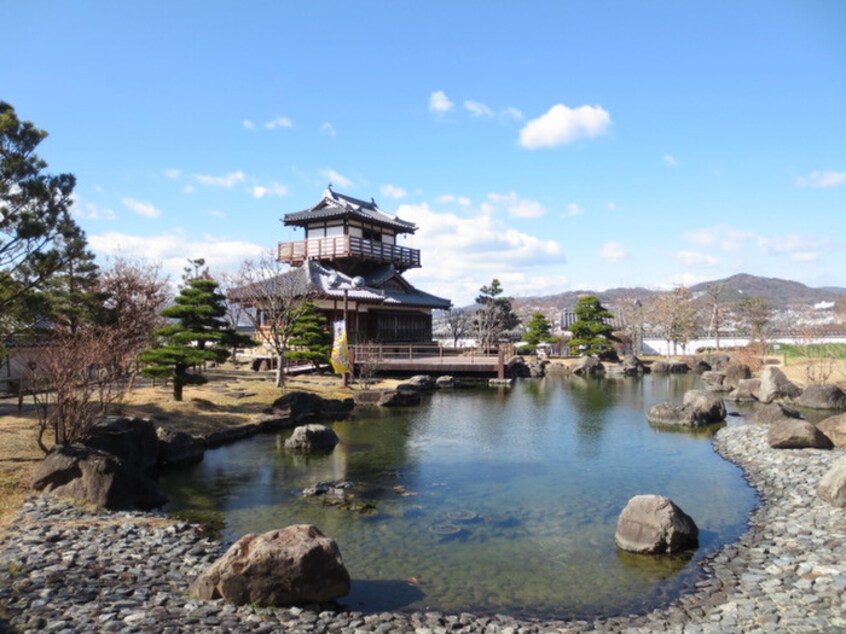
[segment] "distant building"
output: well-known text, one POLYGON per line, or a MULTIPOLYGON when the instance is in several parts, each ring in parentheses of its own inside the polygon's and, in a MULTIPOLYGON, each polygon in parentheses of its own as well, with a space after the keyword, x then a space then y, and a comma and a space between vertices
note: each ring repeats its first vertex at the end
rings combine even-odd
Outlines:
POLYGON ((434 309, 447 310, 452 307, 450 300, 435 296, 415 288, 401 274, 407 270, 421 266, 420 251, 397 244, 397 238, 404 234, 413 234, 417 228, 414 224, 382 211, 373 199, 367 202, 335 192, 329 186, 317 204, 305 210, 284 215, 284 225, 303 228, 305 240, 279 243, 277 255, 278 261, 296 267, 285 275, 296 276, 305 293, 311 294, 316 307, 332 321, 342 319, 346 304, 348 316, 348 336, 351 343, 373 342, 390 343, 432 342, 432 313, 434 309))

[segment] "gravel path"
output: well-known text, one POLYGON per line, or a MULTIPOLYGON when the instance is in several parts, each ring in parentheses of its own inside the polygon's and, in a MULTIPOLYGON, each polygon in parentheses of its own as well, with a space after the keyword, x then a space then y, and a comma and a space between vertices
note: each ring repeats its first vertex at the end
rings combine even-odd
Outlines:
POLYGON ((410 614, 335 612, 328 606, 314 606, 310 609, 262 609, 191 600, 184 593, 195 576, 221 554, 221 544, 207 539, 195 526, 144 513, 106 513, 83 509, 44 496, 28 500, 0 546, 0 617, 0 631, 99 632, 413 632, 417 634, 456 632, 516 633, 521 632, 846 632, 846 512, 826 505, 815 496, 817 481, 842 452, 813 450, 772 450, 766 444, 766 427, 745 425, 721 430, 714 441, 717 451, 743 468, 765 502, 750 517, 750 529, 736 544, 730 545, 704 563, 709 576, 698 588, 669 607, 644 614, 592 621, 548 622, 521 621, 504 616, 489 617, 431 612, 410 614))

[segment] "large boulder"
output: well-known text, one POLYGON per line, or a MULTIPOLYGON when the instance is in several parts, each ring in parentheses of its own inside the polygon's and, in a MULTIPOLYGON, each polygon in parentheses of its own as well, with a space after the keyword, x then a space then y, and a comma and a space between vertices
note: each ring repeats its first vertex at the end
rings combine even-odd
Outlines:
POLYGON ((72 499, 110 510, 138 508, 146 510, 158 507, 165 503, 166 499, 159 491, 154 481, 134 464, 101 450, 78 443, 68 445, 57 445, 48 454, 34 475, 32 485, 37 490, 72 499))
POLYGON ((711 353, 700 356, 704 361, 711 366, 711 369, 715 371, 724 371, 726 367, 731 361, 729 354, 717 353, 711 353))
POLYGON ((767 439, 770 446, 777 449, 800 449, 804 448, 831 449, 833 445, 830 439, 821 432, 811 423, 805 420, 790 418, 775 422, 769 426, 767 439))
POLYGON ((603 375, 605 371, 604 365, 597 359, 595 357, 585 356, 577 360, 571 367, 571 372, 581 377, 592 376, 590 377, 603 375))
POLYGON ((82 443, 87 446, 110 454, 129 464, 134 466, 143 471, 153 469, 158 463, 159 442, 154 423, 149 419, 132 417, 108 416, 100 419, 93 424, 81 439, 82 443))
POLYGON ((649 423, 656 425, 672 426, 695 427, 703 426, 707 423, 697 418, 696 414, 693 408, 681 404, 669 402, 664 402, 652 406, 648 411, 646 416, 649 423))
POLYGON ((441 375, 435 380, 435 384, 437 388, 442 389, 451 389, 460 386, 459 382, 451 375, 441 375))
POLYGON ((618 547, 629 552, 648 554, 671 553, 698 547, 698 529, 694 521, 667 497, 655 495, 639 495, 630 499, 618 519, 615 537, 615 541, 618 547))
POLYGON ((335 541, 327 537, 316 526, 301 524, 257 535, 251 534, 242 537, 218 560, 195 580, 188 591, 191 595, 203 600, 221 599, 234 605, 285 606, 330 602, 346 595, 350 589, 350 577, 335 541))
POLYGON ((817 492, 819 497, 824 501, 836 507, 846 507, 846 457, 842 457, 834 462, 829 470, 822 477, 818 485, 817 492))
POLYGON ((505 362, 504 371, 506 377, 511 378, 527 378, 531 377, 531 371, 529 366, 522 356, 513 356, 505 362))
POLYGON ((690 367, 685 362, 679 361, 657 361, 652 364, 651 369, 652 373, 686 373, 690 371, 690 367))
POLYGON ((798 386, 791 382, 779 368, 771 366, 767 366, 761 373, 761 384, 758 395, 758 398, 761 402, 768 403, 778 400, 792 400, 798 398, 802 391, 798 386))
POLYGON ((649 370, 637 356, 631 354, 626 356, 625 356, 620 365, 620 370, 623 375, 628 376, 638 376, 649 372, 649 370))
POLYGON ((735 388, 740 386, 741 381, 753 378, 751 369, 748 365, 737 362, 726 364, 723 369, 724 379, 724 384, 735 388))
POLYGON ((688 390, 683 397, 683 405, 691 407, 694 411, 697 417, 703 420, 705 424, 720 422, 724 420, 727 414, 726 408, 723 399, 719 396, 713 393, 702 390, 688 390))
POLYGON ((731 386, 724 383, 725 376, 723 372, 711 370, 702 373, 701 378, 707 390, 713 392, 726 392, 732 390, 731 386))
POLYGON ((426 392, 434 390, 436 386, 434 381, 430 375, 416 375, 411 377, 403 383, 397 386, 397 388, 407 391, 426 392))
POLYGON ((346 418, 355 405, 352 398, 342 399, 325 399, 313 393, 294 391, 286 394, 275 400, 271 407, 272 413, 283 412, 297 422, 301 422, 318 418, 332 420, 338 420, 346 418))
POLYGON ((838 386, 831 384, 813 384, 806 387, 802 392, 796 402, 797 405, 813 409, 843 410, 846 409, 846 394, 838 386))
POLYGON ((846 414, 840 414, 826 418, 817 424, 817 428, 830 439, 836 448, 841 449, 846 449, 846 414))
POLYGON ((780 403, 771 403, 759 409, 747 419, 748 421, 755 424, 769 425, 786 420, 797 419, 804 419, 799 411, 793 408, 780 403))
POLYGON ((421 403, 421 397, 419 392, 406 390, 365 390, 355 393, 354 400, 356 406, 363 407, 398 407, 418 405, 421 403))
POLYGON ((729 393, 725 398, 730 401, 743 403, 758 402, 757 396, 760 390, 760 379, 742 379, 738 382, 738 386, 729 393))
POLYGON ((159 442, 158 461, 160 466, 174 466, 195 464, 202 461, 207 447, 207 440, 199 438, 185 432, 174 431, 161 427, 156 427, 156 434, 159 442))
POLYGON ((284 446, 289 449, 293 449, 299 451, 327 451, 332 449, 341 441, 336 433, 330 428, 323 425, 315 424, 308 424, 310 425, 299 426, 294 429, 292 435, 285 441, 284 446))

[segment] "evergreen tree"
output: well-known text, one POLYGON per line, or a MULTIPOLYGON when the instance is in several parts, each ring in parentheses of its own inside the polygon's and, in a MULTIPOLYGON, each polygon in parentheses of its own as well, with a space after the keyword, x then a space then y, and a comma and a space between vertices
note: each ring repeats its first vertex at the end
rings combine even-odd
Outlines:
POLYGON ((539 343, 552 343, 555 339, 551 334, 552 325, 542 312, 537 311, 532 313, 529 321, 526 326, 526 331, 523 338, 525 342, 536 347, 539 343))
POLYGON ((499 296, 504 292, 498 279, 493 279, 491 285, 481 287, 480 293, 475 302, 481 306, 476 312, 474 324, 483 348, 499 342, 505 332, 514 328, 521 322, 513 311, 510 298, 499 296))
POLYGON ((613 317, 612 313, 603 307, 598 298, 594 296, 584 296, 579 298, 575 311, 577 319, 570 329, 574 338, 567 344, 571 347, 581 348, 584 355, 599 355, 613 350, 613 343, 620 340, 612 334, 614 329, 610 322, 613 317))
POLYGON ((251 339, 237 333, 223 318, 226 312, 225 298, 218 290, 218 282, 207 277, 190 278, 175 299, 175 304, 161 312, 162 316, 176 321, 154 332, 163 345, 143 352, 141 359, 147 366, 144 370, 145 375, 161 378, 170 378, 173 383, 174 400, 181 401, 184 385, 198 385, 207 382, 206 377, 189 371, 194 367, 200 366, 209 361, 222 362, 228 357, 230 347, 256 345, 251 339))
POLYGON ((290 337, 288 341, 289 349, 285 351, 284 356, 288 359, 302 361, 311 361, 315 367, 328 363, 333 339, 332 333, 328 330, 325 316, 318 312, 314 304, 309 301, 304 304, 302 312, 292 325, 290 337))

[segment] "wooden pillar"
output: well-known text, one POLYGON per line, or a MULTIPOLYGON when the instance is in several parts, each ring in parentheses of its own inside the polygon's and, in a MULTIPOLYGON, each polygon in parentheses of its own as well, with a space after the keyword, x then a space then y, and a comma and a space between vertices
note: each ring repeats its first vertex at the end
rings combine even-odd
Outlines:
POLYGON ((497 377, 500 381, 505 379, 505 351, 500 347, 498 351, 497 366, 497 377))

